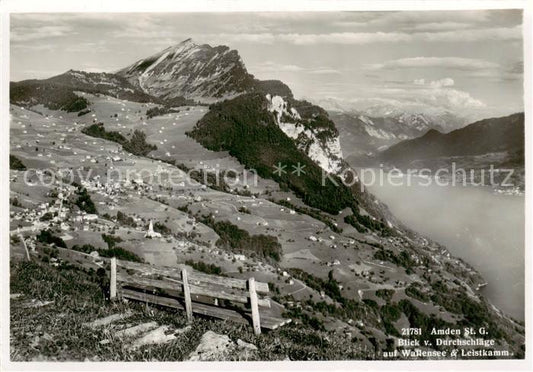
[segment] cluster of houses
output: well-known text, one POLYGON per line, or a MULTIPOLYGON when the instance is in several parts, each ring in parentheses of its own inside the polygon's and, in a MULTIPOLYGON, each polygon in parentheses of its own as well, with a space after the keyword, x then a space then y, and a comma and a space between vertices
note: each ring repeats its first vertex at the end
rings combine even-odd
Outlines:
POLYGON ((72 238, 67 232, 80 230, 87 231, 96 229, 106 231, 113 227, 108 224, 101 224, 97 215, 78 210, 74 211, 65 202, 75 189, 73 186, 64 184, 58 187, 57 196, 55 200, 48 203, 44 202, 37 205, 36 208, 25 208, 21 210, 11 212, 11 217, 13 221, 20 221, 19 226, 24 231, 38 232, 42 230, 58 228, 66 233, 62 236, 63 240, 68 240, 72 238))

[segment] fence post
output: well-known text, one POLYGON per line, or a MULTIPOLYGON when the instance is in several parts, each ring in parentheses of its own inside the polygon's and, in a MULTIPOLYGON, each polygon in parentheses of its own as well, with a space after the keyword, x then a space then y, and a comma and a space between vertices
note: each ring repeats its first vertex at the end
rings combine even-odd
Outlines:
POLYGON ((30 254, 28 249, 24 238, 22 234, 19 231, 18 235, 20 240, 21 238, 23 245, 25 249, 26 257, 28 261, 32 261, 31 260, 30 254))
POLYGON ((192 304, 190 292, 190 288, 188 282, 188 275, 186 269, 187 268, 182 268, 181 274, 182 278, 183 286, 183 290, 185 302, 185 306, 187 318, 188 322, 192 322, 193 318, 192 308, 192 304))
POLYGON ((111 268, 110 269, 111 272, 110 277, 110 299, 113 300, 116 298, 117 292, 117 266, 116 257, 112 257, 110 261, 111 268))
POLYGON ((252 317, 254 332, 255 335, 259 335, 261 332, 260 322, 260 318, 258 306, 258 300, 255 285, 255 280, 253 277, 248 279, 249 292, 251 308, 252 312, 252 317))

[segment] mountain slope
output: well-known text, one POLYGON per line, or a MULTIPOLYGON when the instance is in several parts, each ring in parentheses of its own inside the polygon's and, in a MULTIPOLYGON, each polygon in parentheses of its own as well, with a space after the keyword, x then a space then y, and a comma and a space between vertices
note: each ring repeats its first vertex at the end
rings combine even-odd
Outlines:
POLYGON ((445 134, 433 129, 428 131, 425 135, 418 138, 401 142, 384 151, 381 155, 382 159, 395 163, 405 164, 414 160, 442 157, 477 155, 505 151, 512 153, 519 151, 524 148, 524 113, 518 113, 506 117, 486 119, 476 122, 465 127, 445 134))
MULTIPOLYGON (((345 221, 361 232, 365 232, 369 229, 386 235, 391 232, 385 221, 396 221, 384 206, 371 195, 363 191, 353 172, 346 172, 341 180, 341 171, 347 170, 347 165, 341 157, 339 140, 334 125, 326 116, 310 115, 312 108, 299 101, 293 101, 304 108, 302 115, 278 96, 263 95, 259 93, 249 93, 211 106, 209 111, 197 124, 189 135, 211 151, 227 151, 247 168, 257 171, 259 176, 276 181, 282 188, 292 190, 306 205, 337 216, 344 208, 352 211, 345 221), (365 210, 365 215, 361 214, 361 208, 365 210)), ((322 110, 316 106, 315 110, 322 110)))
MULTIPOLYGON (((287 136, 277 122, 277 118, 287 114, 279 111, 275 112, 272 108, 272 100, 258 93, 252 93, 239 96, 235 99, 212 105, 209 112, 199 121, 190 135, 210 150, 219 151, 226 150, 248 168, 255 169, 260 176, 273 179, 280 184, 290 188, 309 205, 333 213, 337 213, 344 208, 355 205, 354 198, 347 188, 341 187, 337 188, 333 183, 327 180, 324 186, 321 185, 322 171, 318 164, 305 154, 305 149, 299 148, 293 138, 305 142, 311 140, 304 135, 287 136), (288 170, 278 173, 274 172, 274 167, 279 163, 285 165, 288 170), (301 165, 305 173, 298 175, 292 172, 297 163, 301 165)), ((317 124, 311 121, 310 125, 317 124)))
POLYGON ((197 45, 190 38, 179 44, 168 48, 147 58, 142 59, 116 73, 120 76, 126 78, 129 82, 147 93, 161 98, 170 99, 181 96, 203 102, 211 102, 215 100, 232 97, 252 88, 254 81, 253 76, 248 73, 238 53, 226 46, 197 45))
POLYGON ((139 102, 153 102, 154 98, 133 86, 125 79, 117 75, 105 73, 92 73, 70 70, 66 72, 48 79, 40 80, 28 80, 10 83, 10 102, 24 106, 30 106, 38 104, 42 104, 51 109, 58 109, 66 111, 78 111, 87 107, 88 102, 76 95, 75 91, 81 91, 96 94, 103 94, 122 99, 139 102))
POLYGON ((221 46, 197 45, 189 39, 177 45, 166 49, 117 72, 131 83, 151 95, 168 100, 176 95, 202 102, 211 102, 210 110, 199 122, 190 135, 209 150, 227 150, 247 167, 257 170, 261 176, 272 179, 294 191, 307 205, 335 214, 345 208, 350 208, 359 220, 352 224, 362 230, 361 223, 381 231, 384 227, 385 214, 392 221, 390 214, 380 212, 381 205, 366 193, 360 193, 358 182, 352 182, 350 187, 344 186, 338 177, 333 184, 327 177, 339 176, 347 166, 343 158, 338 131, 325 110, 306 101, 295 99, 289 87, 276 80, 260 81, 248 73, 237 51, 221 46), (375 215, 376 223, 367 216, 361 217, 357 206, 361 201, 368 205, 366 211, 375 215), (283 176, 274 174, 274 165, 284 163, 288 168, 283 176), (293 177, 293 166, 302 165, 305 173, 293 177))

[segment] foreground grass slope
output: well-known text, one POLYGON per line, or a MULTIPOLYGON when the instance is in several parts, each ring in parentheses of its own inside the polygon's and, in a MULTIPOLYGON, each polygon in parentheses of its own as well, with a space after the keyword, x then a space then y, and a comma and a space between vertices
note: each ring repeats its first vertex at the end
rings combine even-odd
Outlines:
MULTIPOLYGON (((102 344, 100 340, 109 339, 109 334, 105 328, 93 329, 82 325, 112 314, 133 311, 134 315, 123 322, 137 324, 152 321, 178 328, 186 327, 186 318, 183 313, 136 303, 111 302, 106 299, 106 278, 94 272, 86 273, 68 266, 53 267, 42 262, 11 262, 11 293, 23 296, 11 299, 10 321, 11 325, 11 361, 48 360, 71 361, 182 361, 195 349, 204 333, 209 330, 227 335, 233 340, 239 339, 254 344, 259 350, 250 356, 252 360, 328 360, 359 359, 372 357, 373 352, 355 343, 348 342, 344 336, 336 333, 319 331, 300 325, 292 325, 255 337, 250 326, 196 317, 190 330, 169 343, 163 345, 147 346, 132 351, 120 340, 112 339, 110 343, 102 344), (48 305, 39 307, 27 307, 28 300, 54 301, 48 305)), ((231 354, 227 360, 234 360, 231 354)))

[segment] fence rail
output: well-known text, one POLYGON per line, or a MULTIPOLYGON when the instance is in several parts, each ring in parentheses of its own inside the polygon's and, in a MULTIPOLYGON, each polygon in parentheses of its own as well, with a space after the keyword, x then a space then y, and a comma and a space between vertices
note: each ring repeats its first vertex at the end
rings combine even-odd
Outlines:
POLYGON ((253 277, 247 280, 207 274, 194 270, 186 265, 180 265, 176 267, 163 267, 121 260, 114 258, 105 258, 63 248, 58 248, 60 258, 70 263, 86 269, 95 269, 102 268, 109 272, 110 282, 109 294, 111 299, 122 298, 150 303, 185 310, 189 322, 193 321, 193 313, 211 317, 243 323, 251 323, 255 334, 261 334, 261 328, 268 329, 275 329, 290 322, 292 320, 265 314, 265 310, 271 309, 271 301, 267 296, 269 292, 268 283, 256 281, 253 277), (263 314, 259 313, 263 308, 263 314))

